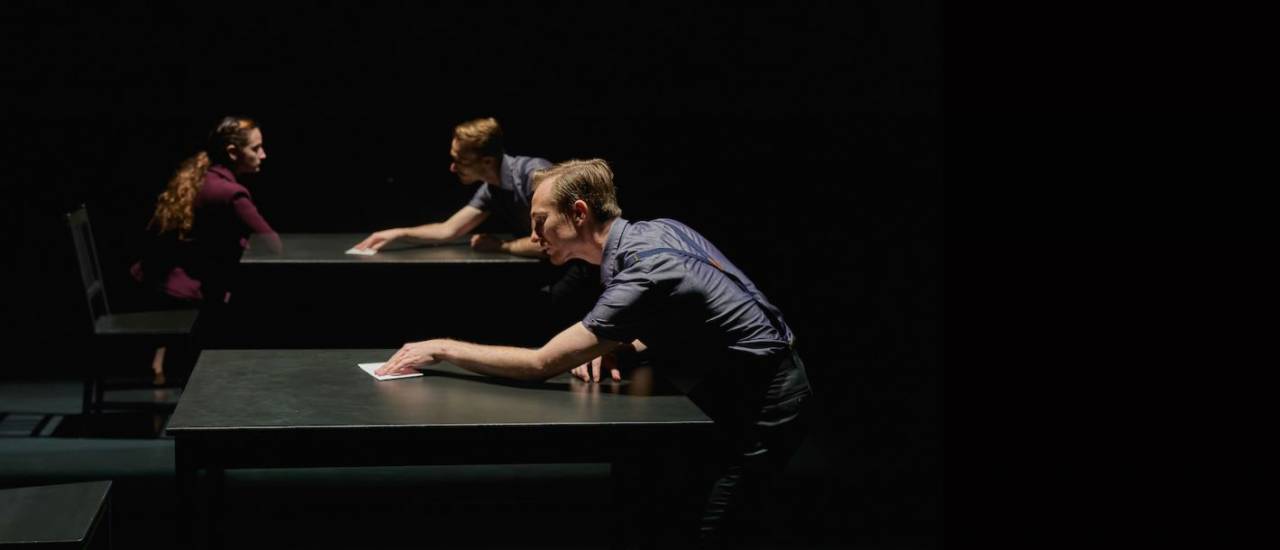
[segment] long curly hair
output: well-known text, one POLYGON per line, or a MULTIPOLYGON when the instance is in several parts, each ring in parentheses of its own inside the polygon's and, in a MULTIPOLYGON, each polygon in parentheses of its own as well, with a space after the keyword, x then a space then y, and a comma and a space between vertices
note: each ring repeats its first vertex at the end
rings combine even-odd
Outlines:
POLYGON ((170 179, 164 191, 159 194, 155 210, 147 228, 156 230, 160 235, 175 231, 179 240, 188 238, 194 223, 194 201, 212 164, 230 165, 233 161, 226 155, 226 145, 244 146, 248 145, 250 132, 259 126, 255 121, 246 117, 227 116, 221 119, 208 136, 205 149, 182 161, 170 179))

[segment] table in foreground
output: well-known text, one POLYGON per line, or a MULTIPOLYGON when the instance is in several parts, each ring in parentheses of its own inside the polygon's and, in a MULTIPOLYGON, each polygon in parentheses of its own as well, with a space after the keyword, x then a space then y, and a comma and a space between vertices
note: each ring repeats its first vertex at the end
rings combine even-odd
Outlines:
POLYGON ((109 492, 112 481, 96 481, 46 486, 16 488, 0 490, 0 548, 110 548, 110 511, 109 492), (108 527, 99 529, 104 523, 108 527))
POLYGON ((423 377, 379 382, 358 368, 356 363, 383 362, 396 350, 209 350, 201 355, 166 431, 175 438, 179 499, 179 533, 189 538, 199 469, 209 472, 213 489, 207 534, 215 547, 220 544, 216 522, 221 491, 221 471, 233 468, 311 467, 490 463, 495 464, 597 462, 614 464, 615 482, 619 482, 619 465, 643 464, 643 457, 654 449, 704 441, 712 428, 712 421, 686 397, 665 384, 641 384, 630 381, 588 384, 565 374, 541 383, 518 382, 477 375, 447 363, 430 366, 423 377))

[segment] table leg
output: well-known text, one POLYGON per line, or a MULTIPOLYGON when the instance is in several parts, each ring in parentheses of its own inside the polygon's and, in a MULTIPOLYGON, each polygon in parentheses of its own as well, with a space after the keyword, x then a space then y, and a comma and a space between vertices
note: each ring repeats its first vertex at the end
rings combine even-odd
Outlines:
POLYGON ((195 518, 194 509, 196 485, 195 469, 190 445, 182 438, 175 438, 175 461, 177 502, 175 534, 179 547, 188 548, 194 548, 194 542, 192 537, 195 518))
POLYGON ((612 548, 627 549, 647 549, 656 547, 655 530, 661 526, 656 525, 656 508, 659 504, 655 498, 656 466, 647 455, 629 455, 616 458, 611 465, 611 473, 614 489, 615 537, 611 544, 612 548))
POLYGON ((206 525, 206 538, 209 548, 220 549, 225 547, 222 526, 225 507, 225 470, 221 468, 210 468, 206 470, 208 483, 210 487, 210 495, 206 525))

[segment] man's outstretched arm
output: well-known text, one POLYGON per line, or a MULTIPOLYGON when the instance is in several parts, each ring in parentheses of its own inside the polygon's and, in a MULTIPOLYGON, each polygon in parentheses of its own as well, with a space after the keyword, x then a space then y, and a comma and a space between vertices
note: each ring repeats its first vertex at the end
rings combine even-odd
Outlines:
POLYGON ((405 228, 394 228, 376 232, 353 247, 359 249, 370 249, 377 250, 396 239, 408 237, 430 242, 447 240, 455 238, 470 232, 487 218, 489 213, 471 206, 465 206, 446 220, 441 222, 405 228))
POLYGON ((539 349, 484 345, 445 339, 431 340, 406 344, 377 371, 378 375, 410 373, 417 368, 443 361, 447 361, 471 371, 492 376, 525 380, 543 380, 569 370, 618 347, 621 343, 609 340, 600 340, 581 323, 576 323, 553 338, 539 349))
POLYGON ((524 236, 508 241, 502 243, 502 250, 511 254, 520 256, 540 258, 546 257, 539 244, 534 243, 531 236, 524 236))
POLYGON ((475 234, 471 240, 471 246, 477 250, 498 252, 499 251, 519 256, 537 258, 542 258, 546 257, 540 246, 533 241, 531 236, 525 236, 506 241, 502 241, 494 235, 486 234, 475 234))

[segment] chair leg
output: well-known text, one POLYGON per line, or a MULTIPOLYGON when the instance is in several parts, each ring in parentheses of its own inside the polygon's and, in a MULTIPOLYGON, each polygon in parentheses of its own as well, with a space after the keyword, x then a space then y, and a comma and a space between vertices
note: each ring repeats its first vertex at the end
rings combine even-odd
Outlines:
POLYGON ((96 390, 94 386, 94 378, 87 374, 84 379, 82 401, 82 414, 90 414, 92 411, 93 403, 92 399, 95 394, 96 390))
POLYGON ((105 382, 103 378, 99 376, 94 376, 94 400, 92 404, 93 413, 97 414, 103 412, 103 407, 105 387, 105 382))

